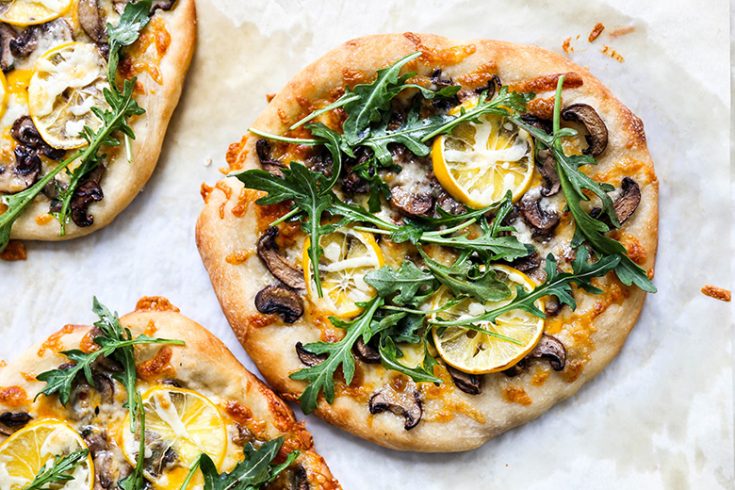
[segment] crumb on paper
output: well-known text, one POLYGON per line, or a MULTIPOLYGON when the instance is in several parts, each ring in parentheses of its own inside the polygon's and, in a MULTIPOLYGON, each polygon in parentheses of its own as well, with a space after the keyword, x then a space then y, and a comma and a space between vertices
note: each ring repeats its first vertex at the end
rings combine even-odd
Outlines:
POLYGON ((210 157, 205 160, 203 164, 206 167, 210 167, 212 165, 213 161, 214 160, 210 157))
POLYGON ((570 54, 574 52, 574 48, 571 45, 572 38, 571 37, 567 37, 563 42, 562 44, 562 48, 565 54, 570 54))
POLYGON ((272 101, 276 94, 274 93, 268 93, 265 95, 267 103, 269 103, 272 101))
POLYGON ((622 63, 624 62, 624 59, 622 55, 608 45, 604 45, 604 46, 601 51, 602 53, 619 62, 622 63))
POLYGON ((591 43, 595 41, 600 35, 604 30, 605 28, 604 24, 600 22, 598 22, 593 28, 588 37, 588 41, 591 43))
POLYGON ((721 301, 727 302, 731 302, 731 292, 730 290, 711 285, 706 285, 701 288, 701 292, 705 295, 721 301))
POLYGON ((228 167, 221 167, 217 170, 224 175, 228 175, 230 171, 230 168, 228 167))
POLYGON ((27 251, 25 246, 23 242, 16 240, 10 240, 10 241, 5 249, 0 255, 0 259, 6 261, 23 261, 27 259, 27 251))
POLYGON ((608 33, 611 38, 615 38, 629 34, 635 31, 635 27, 631 25, 632 26, 624 26, 613 30, 608 33))

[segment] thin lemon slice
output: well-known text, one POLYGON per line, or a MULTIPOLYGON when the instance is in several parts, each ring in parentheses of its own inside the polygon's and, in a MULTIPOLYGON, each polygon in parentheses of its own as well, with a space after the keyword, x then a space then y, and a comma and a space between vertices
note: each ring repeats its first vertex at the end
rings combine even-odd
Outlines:
POLYGON ((26 26, 46 23, 63 15, 69 8, 73 0, 0 0, 0 21, 17 26, 26 26))
MULTIPOLYGON (((80 450, 88 448, 85 442, 73 428, 64 422, 54 419, 44 419, 29 425, 11 435, 0 447, 0 480, 3 490, 19 490, 27 488, 37 475, 48 465, 52 465, 56 457, 63 457, 80 450)), ((94 467, 92 457, 88 454, 86 458, 76 465, 68 475, 72 478, 63 485, 52 487, 59 490, 87 488, 91 490, 94 485, 94 467)))
MULTIPOLYGON (((534 152, 533 139, 527 132, 501 116, 485 115, 476 122, 469 122, 458 125, 450 134, 440 136, 435 139, 432 149, 433 170, 441 186, 456 199, 473 208, 481 208, 500 201, 510 190, 514 200, 518 199, 530 186, 534 168, 534 152)), ((462 106, 469 109, 475 105, 475 101, 462 106)))
MULTIPOLYGON (((478 322, 476 326, 498 335, 496 336, 461 327, 443 327, 435 326, 432 333, 438 353, 446 363, 459 370, 473 374, 485 374, 504 370, 513 366, 529 353, 539 341, 543 332, 544 320, 524 310, 512 310, 501 315, 493 322, 478 322)), ((519 285, 528 291, 534 288, 535 284, 528 276, 517 270, 506 266, 496 265, 492 267, 500 279, 507 283, 513 294, 503 301, 490 301, 482 303, 472 298, 467 298, 445 310, 431 316, 436 319, 450 321, 478 316, 489 310, 508 304, 517 295, 516 286, 519 285)), ((448 289, 441 287, 432 303, 432 309, 437 309, 454 299, 448 289)), ((544 305, 541 299, 534 304, 543 311, 544 305)))
POLYGON ((368 301, 375 296, 374 289, 364 281, 366 273, 384 266, 384 255, 372 234, 358 231, 348 228, 344 228, 320 237, 320 242, 323 252, 319 266, 323 297, 319 298, 314 284, 309 256, 310 239, 306 239, 303 247, 302 264, 304 272, 307 293, 312 300, 338 317, 349 318, 359 314, 361 310, 357 303, 368 301))
POLYGON ((43 139, 54 148, 71 149, 83 146, 86 142, 81 133, 85 125, 96 131, 103 123, 92 111, 93 106, 103 109, 109 107, 102 92, 108 85, 106 77, 106 62, 95 45, 89 43, 71 42, 56 47, 43 54, 36 63, 28 90, 30 115, 43 139))
MULTIPOLYGON (((204 396, 194 391, 167 386, 155 386, 148 390, 142 397, 145 416, 145 436, 146 440, 145 475, 148 480, 154 483, 157 489, 179 489, 191 465, 202 453, 206 453, 219 468, 223 462, 227 449, 227 439, 226 424, 216 406, 204 396)), ((139 445, 139 433, 130 432, 129 415, 125 420, 122 432, 124 457, 135 466, 139 445)))

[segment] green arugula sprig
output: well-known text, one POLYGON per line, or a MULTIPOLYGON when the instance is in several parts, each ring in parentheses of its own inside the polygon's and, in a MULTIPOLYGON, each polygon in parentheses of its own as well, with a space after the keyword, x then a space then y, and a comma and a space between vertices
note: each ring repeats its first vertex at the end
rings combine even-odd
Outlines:
POLYGON ((106 110, 96 107, 91 110, 102 120, 102 124, 95 132, 86 126, 82 133, 87 143, 86 147, 72 154, 57 165, 30 187, 16 194, 3 196, 0 200, 7 208, 0 216, 0 251, 4 250, 9 242, 13 224, 41 192, 46 185, 74 162, 79 162, 79 166, 70 174, 70 184, 58 195, 63 207, 56 215, 60 225, 60 235, 64 235, 70 215, 71 200, 81 181, 98 165, 102 158, 99 153, 102 147, 120 145, 115 133, 122 132, 126 138, 134 138, 134 133, 127 121, 131 117, 145 113, 133 98, 135 80, 125 80, 122 90, 118 89, 115 79, 121 47, 131 44, 139 37, 140 31, 147 23, 151 0, 142 0, 136 3, 128 3, 117 26, 108 25, 108 32, 110 39, 110 59, 108 67, 109 88, 104 89, 103 94, 110 107, 106 110))
POLYGON ((364 342, 369 342, 371 334, 371 322, 375 313, 383 303, 382 298, 377 297, 363 305, 364 309, 362 313, 351 321, 346 321, 330 316, 330 320, 334 326, 345 330, 345 336, 337 342, 317 342, 304 345, 305 350, 315 354, 327 354, 326 359, 318 364, 300 370, 290 375, 292 379, 305 381, 309 382, 299 399, 303 411, 308 414, 316 410, 319 394, 323 393, 326 400, 331 404, 334 400, 334 379, 337 369, 341 367, 346 384, 351 384, 355 371, 355 362, 352 353, 352 348, 361 336, 364 342))
POLYGON ((591 200, 584 192, 589 190, 600 199, 603 211, 614 227, 620 226, 611 197, 608 193, 612 188, 607 184, 599 184, 580 170, 581 166, 597 163, 591 155, 566 155, 562 145, 563 138, 577 133, 570 128, 561 128, 560 121, 561 105, 564 76, 561 76, 558 82, 555 97, 553 121, 553 133, 550 135, 528 124, 515 115, 512 120, 534 136, 535 140, 551 150, 557 164, 556 169, 569 209, 577 227, 577 235, 582 237, 595 251, 603 256, 618 256, 619 260, 614 272, 624 285, 635 285, 644 291, 654 293, 656 289, 644 270, 630 259, 624 246, 619 242, 606 235, 610 228, 606 223, 593 217, 581 207, 581 202, 591 200))
MULTIPOLYGON (((146 482, 144 474, 145 470, 145 446, 146 442, 145 435, 145 414, 144 410, 137 410, 138 415, 136 419, 131 419, 131 431, 135 430, 133 423, 137 425, 139 446, 138 444, 138 453, 136 457, 136 464, 133 470, 123 479, 118 482, 118 486, 120 490, 142 490, 146 488, 146 482)), ((142 399, 139 392, 135 389, 134 396, 134 404, 139 407, 142 406, 142 399)))
POLYGON ((569 306, 572 310, 576 309, 576 302, 573 295, 572 284, 580 287, 593 294, 600 294, 602 291, 592 285, 591 278, 604 276, 618 265, 620 260, 620 256, 606 256, 595 262, 589 262, 589 253, 585 247, 580 247, 577 251, 572 272, 558 272, 557 263, 553 255, 549 254, 546 259, 545 270, 547 277, 546 281, 531 291, 527 291, 520 286, 517 287, 515 297, 505 305, 488 311, 477 316, 455 320, 448 320, 434 319, 429 322, 434 325, 448 327, 471 327, 483 322, 493 322, 501 315, 507 312, 520 309, 544 318, 545 314, 534 303, 545 296, 554 296, 563 304, 569 306))
POLYGON ((89 453, 89 449, 83 449, 70 453, 65 456, 56 456, 51 465, 45 465, 28 486, 24 487, 24 490, 44 490, 50 488, 55 484, 60 485, 73 479, 73 471, 80 463, 84 461, 89 453))
POLYGON ((37 376, 38 380, 46 383, 44 389, 38 393, 36 397, 41 395, 50 396, 57 394, 62 405, 68 405, 72 390, 81 374, 91 386, 95 386, 92 370, 93 363, 101 356, 109 357, 119 362, 124 370, 116 377, 126 388, 128 400, 126 404, 130 414, 131 424, 132 429, 140 411, 139 397, 135 388, 136 374, 134 356, 134 345, 143 345, 159 344, 168 345, 184 345, 184 341, 169 339, 155 338, 144 335, 140 335, 134 338, 128 328, 122 327, 117 316, 94 298, 93 303, 93 310, 100 318, 94 325, 100 330, 100 334, 94 338, 94 342, 99 345, 99 349, 88 353, 75 349, 61 352, 74 364, 66 368, 59 368, 43 372, 37 376))
POLYGON ((264 443, 257 450, 250 442, 244 447, 245 458, 231 472, 220 474, 211 458, 203 452, 192 466, 183 483, 180 490, 186 490, 197 469, 201 469, 204 479, 204 485, 203 490, 260 490, 265 485, 272 482, 286 469, 292 464, 299 455, 299 451, 291 451, 284 461, 277 465, 273 463, 284 442, 284 438, 280 437, 264 443))

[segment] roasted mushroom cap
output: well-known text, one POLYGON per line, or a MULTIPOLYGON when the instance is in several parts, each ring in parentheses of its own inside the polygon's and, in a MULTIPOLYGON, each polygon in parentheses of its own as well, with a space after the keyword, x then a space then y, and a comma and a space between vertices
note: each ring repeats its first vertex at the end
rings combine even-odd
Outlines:
POLYGON ((371 364, 380 363, 381 359, 379 352, 373 346, 368 343, 363 342, 362 338, 358 338, 353 348, 353 352, 356 357, 362 361, 366 363, 371 364))
POLYGON ((526 356, 530 358, 546 359, 554 370, 559 371, 564 369, 566 362, 566 350, 563 344, 554 336, 543 334, 541 339, 534 349, 526 356))
POLYGON ((284 166, 282 162, 272 157, 272 150, 269 142, 264 139, 259 139, 256 143, 256 153, 263 169, 272 174, 281 176, 284 166))
POLYGON ((98 202, 102 200, 104 196, 100 183, 105 170, 104 165, 100 164, 84 178, 75 191, 70 203, 71 211, 71 219, 78 227, 86 227, 91 226, 94 222, 94 218, 88 211, 89 206, 94 202, 98 202))
POLYGON ((155 12, 157 10, 162 10, 166 11, 170 10, 173 6, 177 0, 153 0, 151 8, 151 12, 155 12))
POLYGON ((401 392, 396 391, 391 386, 387 386, 373 393, 369 401, 369 410, 371 414, 377 414, 385 411, 389 411, 396 415, 404 417, 404 429, 409 430, 413 428, 420 422, 423 412, 420 393, 413 387, 407 386, 405 390, 401 392))
POLYGON ((542 198, 541 192, 541 188, 535 188, 525 194, 521 200, 519 209, 524 219, 534 230, 534 236, 545 236, 550 232, 558 225, 560 218, 557 212, 552 210, 548 211, 541 208, 540 202, 542 198))
MULTIPOLYGON (((47 23, 28 27, 15 37, 9 44, 9 48, 13 56, 17 58, 27 58, 33 53, 39 44, 41 38, 52 40, 54 45, 73 40, 73 32, 71 27, 66 20, 59 18, 47 23)), ((48 43, 44 43, 43 46, 48 46, 48 43)))
POLYGON ((556 171, 556 161, 552 154, 549 150, 541 150, 538 154, 538 169, 540 174, 542 175, 544 184, 541 190, 541 195, 545 197, 553 196, 559 192, 561 188, 559 176, 556 171))
POLYGON ((98 4, 98 0, 79 0, 77 8, 78 18, 81 26, 85 33, 97 44, 106 42, 107 36, 105 25, 105 17, 98 4))
POLYGON ((0 434, 9 435, 26 425, 32 419, 31 415, 26 412, 12 412, 6 411, 0 415, 0 434))
POLYGON ((276 241, 276 237, 279 231, 274 227, 269 227, 257 242, 257 251, 258 255, 272 275, 289 287, 295 289, 304 289, 305 287, 303 272, 292 267, 284 257, 280 253, 276 241))
POLYGON ((14 65, 14 57, 10 47, 12 41, 16 38, 18 34, 13 28, 6 24, 0 22, 0 68, 4 72, 10 71, 14 65))
POLYGON ((255 301, 256 309, 260 312, 266 314, 277 314, 287 323, 293 323, 304 314, 304 305, 301 297, 295 292, 282 286, 267 286, 256 294, 255 301))
POLYGON ((639 185, 633 179, 626 177, 622 179, 621 188, 621 193, 614 201, 614 207, 618 220, 621 224, 628 220, 637 208, 641 200, 641 193, 639 185))
POLYGON ((458 389, 464 392, 475 396, 481 392, 481 380, 479 376, 462 372, 452 367, 447 365, 447 370, 458 389))
POLYGON ((534 252, 524 257, 522 257, 511 262, 512 267, 522 272, 527 273, 536 269, 541 265, 541 259, 538 252, 534 252))
POLYGON ((604 152, 608 143, 608 131, 604 122, 594 108, 586 104, 572 104, 565 108, 561 114, 564 120, 578 122, 584 125, 588 133, 585 137, 589 147, 584 150, 584 154, 590 154, 594 156, 598 156, 604 152))
POLYGON ((289 484, 289 490, 310 490, 310 485, 308 479, 307 473, 304 467, 299 464, 292 471, 292 472, 289 484))
POLYGON ((396 186, 391 189, 391 196, 390 201, 392 205, 405 214, 413 216, 424 216, 428 214, 432 211, 434 204, 434 198, 429 192, 419 191, 408 188, 411 186, 396 186))
POLYGON ((312 367, 319 364, 325 360, 327 356, 326 354, 315 354, 306 350, 301 342, 296 342, 295 348, 297 355, 299 359, 303 364, 307 366, 312 367))

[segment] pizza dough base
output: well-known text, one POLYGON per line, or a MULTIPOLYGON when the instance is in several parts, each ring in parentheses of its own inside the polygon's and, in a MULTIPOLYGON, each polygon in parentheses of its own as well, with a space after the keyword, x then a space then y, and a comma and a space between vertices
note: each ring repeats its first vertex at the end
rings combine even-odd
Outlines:
POLYGON ((55 220, 37 222, 36 217, 48 215, 50 201, 42 195, 29 205, 14 224, 11 231, 11 238, 27 240, 56 241, 71 239, 89 234, 110 224, 132 201, 142 189, 151 176, 158 160, 168 124, 180 97, 196 41, 196 13, 195 0, 178 0, 173 10, 162 13, 166 28, 170 34, 170 44, 158 67, 163 78, 160 86, 147 75, 138 78, 147 92, 136 96, 136 100, 147 112, 132 123, 136 138, 132 143, 132 163, 128 163, 124 151, 119 152, 114 160, 109 163, 101 183, 104 199, 90 205, 89 211, 95 219, 90 227, 79 227, 70 219, 64 236, 59 235, 59 223, 55 220))
MULTIPOLYGON (((444 75, 455 77, 493 61, 503 84, 510 84, 544 75, 573 72, 581 76, 584 82, 581 87, 563 90, 565 105, 586 102, 596 108, 609 129, 609 145, 596 166, 603 172, 624 158, 638 160, 641 165, 633 176, 641 186, 642 200, 636 212, 625 225, 626 232, 636 237, 645 255, 642 267, 652 274, 657 244, 658 210, 658 185, 646 144, 642 122, 587 70, 556 54, 538 47, 495 41, 456 42, 439 36, 412 33, 369 36, 350 41, 327 54, 298 73, 268 105, 252 126, 264 131, 279 134, 304 115, 304 102, 327 98, 334 90, 344 86, 346 76, 372 80, 376 70, 389 65, 405 55, 423 48, 438 50, 471 43, 477 48, 474 53, 456 65, 446 67, 444 75), (647 183, 640 180, 644 174, 652 176, 647 183)), ((502 373, 484 376, 482 394, 472 396, 453 388, 442 406, 455 415, 447 421, 426 420, 432 409, 432 402, 424 403, 424 419, 411 431, 404 430, 402 418, 389 413, 370 415, 366 402, 356 400, 337 390, 335 402, 331 405, 322 399, 315 413, 330 423, 377 444, 394 449, 433 452, 455 452, 476 448, 495 436, 538 417, 554 405, 576 393, 582 385, 597 374, 617 355, 640 313, 646 293, 631 287, 623 304, 612 304, 594 320, 592 339, 595 347, 578 377, 570 383, 553 372, 543 384, 535 385, 529 372, 515 378, 508 378, 502 373), (511 402, 500 395, 507 386, 521 387, 533 402, 527 405, 511 402), (458 406, 469 407, 482 415, 479 419, 451 409, 458 406)), ((276 281, 254 253, 241 265, 226 260, 233 254, 256 250, 257 225, 252 203, 241 218, 231 212, 244 188, 237 179, 230 177, 218 183, 209 195, 197 224, 197 244, 224 312, 238 338, 265 378, 285 399, 296 400, 306 384, 289 379, 290 374, 304 367, 295 355, 294 344, 319 341, 319 331, 303 317, 291 326, 278 322, 262 327, 251 321, 258 313, 254 306, 254 296, 262 288, 276 281)), ((258 137, 249 137, 241 151, 247 168, 259 168, 254 146, 258 137)), ((597 297, 576 292, 578 315, 594 310, 597 297)), ((365 377, 389 380, 381 366, 358 364, 365 377)), ((410 70, 428 76, 437 65, 410 65, 410 70)), ((608 276, 601 284, 603 288, 615 281, 608 276)), ((554 94, 547 92, 538 95, 546 97, 554 94)))

